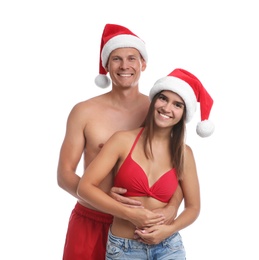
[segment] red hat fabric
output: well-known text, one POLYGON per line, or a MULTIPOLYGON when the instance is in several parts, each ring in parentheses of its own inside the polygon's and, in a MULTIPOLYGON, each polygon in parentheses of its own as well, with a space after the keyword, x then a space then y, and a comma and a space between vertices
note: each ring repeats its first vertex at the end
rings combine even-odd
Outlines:
POLYGON ((202 84, 198 78, 191 73, 183 69, 178 68, 174 70, 167 76, 156 81, 154 85, 151 89, 149 95, 151 100, 158 93, 164 90, 169 90, 174 92, 178 94, 184 100, 186 108, 186 122, 188 123, 192 118, 196 110, 197 102, 201 103, 200 104, 201 122, 198 123, 196 129, 197 134, 202 137, 207 137, 211 135, 214 131, 214 125, 209 119, 210 112, 213 104, 213 100, 202 84))
POLYGON ((127 28, 120 25, 114 24, 106 24, 104 28, 101 40, 100 50, 99 69, 99 75, 95 79, 96 85, 102 88, 107 88, 110 84, 110 79, 106 76, 107 72, 105 68, 107 64, 110 53, 114 50, 118 48, 124 48, 129 47, 136 48, 140 53, 143 58, 147 63, 148 57, 144 41, 140 39, 137 35, 132 32, 127 28))

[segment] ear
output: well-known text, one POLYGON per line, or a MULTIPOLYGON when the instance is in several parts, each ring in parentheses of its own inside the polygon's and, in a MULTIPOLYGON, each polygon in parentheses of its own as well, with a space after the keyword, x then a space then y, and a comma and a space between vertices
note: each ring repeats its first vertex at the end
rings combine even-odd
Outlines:
POLYGON ((145 71, 147 65, 145 60, 142 58, 142 66, 141 70, 142 72, 145 71))

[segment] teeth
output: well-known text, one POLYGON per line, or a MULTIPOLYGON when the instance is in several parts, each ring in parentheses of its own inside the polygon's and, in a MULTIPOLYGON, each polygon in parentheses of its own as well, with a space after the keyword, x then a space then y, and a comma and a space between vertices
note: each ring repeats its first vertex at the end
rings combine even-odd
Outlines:
POLYGON ((128 77, 132 75, 130 74, 120 74, 120 76, 124 77, 128 77))
POLYGON ((160 113, 160 117, 161 116, 164 118, 171 118, 168 116, 160 113))

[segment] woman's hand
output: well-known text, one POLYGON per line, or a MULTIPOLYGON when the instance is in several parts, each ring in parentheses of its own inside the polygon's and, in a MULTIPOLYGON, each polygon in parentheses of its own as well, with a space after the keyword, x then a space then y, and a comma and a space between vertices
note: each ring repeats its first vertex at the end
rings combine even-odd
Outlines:
POLYGON ((164 224, 165 217, 163 214, 159 213, 155 213, 147 209, 143 208, 132 208, 128 210, 127 210, 125 219, 126 219, 132 223, 133 224, 134 224, 137 229, 142 229, 154 226, 155 225, 160 225, 164 224))
POLYGON ((142 229, 137 228, 135 231, 134 238, 140 242, 147 244, 153 245, 154 244, 158 244, 173 234, 173 232, 170 225, 154 225, 154 226, 142 229))

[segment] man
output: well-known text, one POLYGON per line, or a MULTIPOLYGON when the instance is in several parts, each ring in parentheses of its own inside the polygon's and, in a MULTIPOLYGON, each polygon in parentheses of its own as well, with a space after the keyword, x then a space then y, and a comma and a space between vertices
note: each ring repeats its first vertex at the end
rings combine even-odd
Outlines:
MULTIPOLYGON (((65 137, 60 152, 60 156, 58 166, 58 185, 73 196, 78 200, 71 214, 68 227, 64 251, 63 260, 100 260, 105 259, 105 249, 109 227, 112 222, 112 216, 99 211, 80 199, 77 195, 77 188, 80 178, 76 173, 77 167, 82 155, 84 160, 84 168, 86 168, 95 157, 111 135, 120 130, 126 130, 136 128, 142 124, 147 113, 150 102, 148 96, 139 92, 139 80, 142 72, 145 71, 148 59, 145 43, 136 35, 126 28, 122 26, 114 24, 107 24, 104 29, 101 41, 99 74, 96 78, 95 83, 100 87, 104 88, 109 86, 110 80, 105 74, 109 73, 112 83, 112 89, 108 92, 77 104, 73 107, 68 117, 65 137)), ((101 185, 102 190, 108 193, 120 202, 134 206, 141 206, 137 201, 133 201, 123 197, 124 189, 112 187, 114 181, 110 178, 104 181, 101 185)), ((162 212, 167 223, 174 219, 182 198, 179 191, 178 196, 173 197, 167 208, 162 209, 150 217, 159 219, 162 212)))

